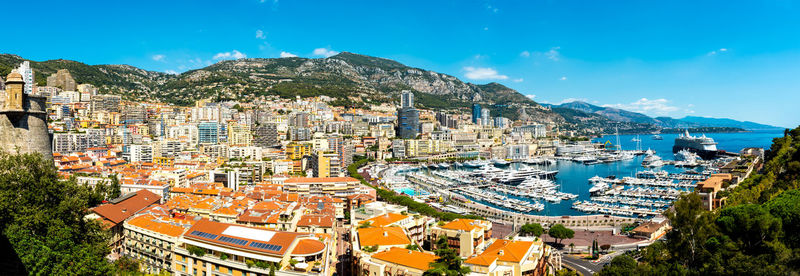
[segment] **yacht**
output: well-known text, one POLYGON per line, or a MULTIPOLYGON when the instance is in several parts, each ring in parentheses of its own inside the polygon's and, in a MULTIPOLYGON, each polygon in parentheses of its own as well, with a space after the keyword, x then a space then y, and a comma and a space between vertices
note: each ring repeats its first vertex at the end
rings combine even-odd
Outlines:
POLYGON ((487 164, 485 161, 471 160, 473 161, 468 161, 464 163, 465 168, 466 167, 475 168, 479 168, 487 164))
POLYGON ((482 176, 491 178, 500 173, 505 172, 504 170, 495 167, 487 164, 480 168, 473 171, 472 174, 478 176, 482 176))
POLYGON ((644 159, 642 163, 642 166, 647 167, 660 167, 664 164, 660 157, 654 154, 650 154, 652 155, 647 155, 644 159))
POLYGON ((651 179, 660 179, 665 178, 669 176, 669 173, 665 171, 660 171, 647 170, 643 171, 640 171, 636 173, 636 177, 638 178, 651 179))
POLYGON ((677 161, 696 161, 700 157, 695 153, 686 149, 683 149, 674 154, 676 162, 677 161))
POLYGON ((604 182, 597 182, 589 189, 589 193, 592 195, 599 195, 604 193, 609 188, 609 184, 604 182))
POLYGON ((573 158, 573 161, 583 163, 588 163, 597 161, 597 158, 590 156, 581 156, 573 158))
POLYGON ((494 165, 499 166, 506 166, 510 165, 510 162, 505 160, 499 159, 494 159, 493 161, 494 165))
POLYGON ((651 136, 652 140, 663 140, 663 137, 657 134, 655 134, 651 136))
POLYGON ((507 171, 503 171, 504 173, 495 174, 496 179, 499 183, 515 185, 519 184, 525 180, 529 178, 551 178, 555 176, 559 171, 547 171, 529 167, 517 170, 507 171))

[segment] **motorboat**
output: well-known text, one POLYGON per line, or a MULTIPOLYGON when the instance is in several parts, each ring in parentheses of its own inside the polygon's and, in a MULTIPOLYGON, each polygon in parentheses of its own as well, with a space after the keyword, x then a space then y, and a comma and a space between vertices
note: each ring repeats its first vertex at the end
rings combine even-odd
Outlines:
POLYGON ((494 159, 492 160, 495 166, 506 166, 510 165, 510 162, 505 160, 499 159, 494 159))

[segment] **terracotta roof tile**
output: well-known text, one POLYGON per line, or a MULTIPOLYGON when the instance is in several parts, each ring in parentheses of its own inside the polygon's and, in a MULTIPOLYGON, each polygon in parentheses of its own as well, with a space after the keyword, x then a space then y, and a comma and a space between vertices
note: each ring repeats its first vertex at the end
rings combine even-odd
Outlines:
POLYGON ((371 227, 369 228, 361 228, 357 230, 359 242, 362 247, 367 246, 380 245, 378 246, 393 245, 404 245, 412 243, 401 227, 371 227))
POLYGON ((384 251, 373 254, 372 257, 373 258, 387 262, 392 263, 425 271, 426 270, 430 269, 430 263, 434 262, 438 257, 434 254, 394 247, 384 251))

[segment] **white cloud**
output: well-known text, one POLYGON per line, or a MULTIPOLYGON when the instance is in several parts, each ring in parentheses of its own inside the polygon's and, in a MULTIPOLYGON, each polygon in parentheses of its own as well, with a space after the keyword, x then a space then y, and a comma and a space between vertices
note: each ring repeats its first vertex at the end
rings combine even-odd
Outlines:
POLYGON ((560 57, 560 51, 559 53, 560 48, 558 45, 557 47, 553 47, 548 51, 545 54, 546 57, 554 61, 559 61, 560 57))
POLYGON ((179 73, 177 71, 173 70, 165 70, 165 73, 174 75, 178 75, 179 73))
POLYGON ((517 83, 525 81, 524 80, 523 78, 519 78, 517 79, 513 79, 512 81, 517 83))
POLYGON ((212 58, 216 60, 225 59, 236 59, 247 58, 246 54, 242 53, 237 50, 234 50, 230 52, 226 52, 218 53, 212 58))
POLYGON ((531 94, 525 96, 529 98, 532 100, 533 100, 537 97, 535 96, 537 95, 531 94))
POLYGON ((256 38, 259 39, 266 39, 266 35, 263 31, 259 29, 259 30, 256 31, 256 38))
POLYGON ((499 9, 490 5, 488 5, 486 6, 488 10, 494 13, 500 12, 499 11, 499 9))
POLYGON ((329 57, 338 54, 339 52, 330 49, 324 48, 317 48, 313 50, 313 55, 320 56, 329 57))
POLYGON ((521 57, 525 57, 526 58, 531 56, 529 55, 531 55, 529 51, 526 50, 526 51, 521 52, 520 55, 521 57))
POLYGON ((725 48, 721 48, 717 50, 714 50, 708 53, 707 56, 714 56, 714 55, 726 53, 729 49, 725 48))
POLYGON ((666 115, 673 112, 680 110, 678 107, 670 105, 668 100, 663 98, 659 99, 652 99, 642 98, 634 102, 628 104, 624 104, 602 105, 605 107, 611 107, 636 112, 648 114, 661 115, 666 115))
POLYGON ((495 69, 491 68, 478 68, 469 66, 462 69, 466 72, 465 76, 469 79, 476 80, 504 80, 509 78, 508 76, 499 74, 495 69))
POLYGON ((563 81, 567 80, 567 77, 565 76, 561 76, 563 77, 559 78, 559 80, 563 81))
POLYGON ((158 54, 157 55, 153 55, 152 58, 155 61, 162 61, 165 57, 164 55, 158 54))
POLYGON ((280 57, 282 58, 293 57, 297 57, 297 55, 287 52, 283 51, 280 53, 280 57))

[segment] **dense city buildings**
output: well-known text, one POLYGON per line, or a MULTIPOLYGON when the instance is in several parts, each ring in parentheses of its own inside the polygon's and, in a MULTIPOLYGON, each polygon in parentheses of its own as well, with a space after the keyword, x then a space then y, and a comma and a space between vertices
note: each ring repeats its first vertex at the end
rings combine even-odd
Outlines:
MULTIPOLYGON (((130 101, 90 84, 76 82, 69 70, 58 70, 47 78, 47 86, 32 86, 33 93, 25 93, 26 79, 16 70, 3 79, 1 136, 5 149, 20 148, 22 152, 40 152, 52 157, 60 176, 96 190, 111 186, 118 194, 93 207, 87 218, 99 220, 111 235, 109 260, 134 259, 143 273, 185 275, 324 275, 343 269, 379 276, 404 271, 405 275, 422 275, 437 258, 431 245, 442 236, 464 261, 479 255, 494 242, 490 221, 462 219, 442 221, 402 206, 381 201, 375 188, 363 184, 350 169, 352 165, 364 165, 364 160, 474 158, 481 156, 488 158, 528 159, 535 154, 539 138, 547 137, 543 126, 535 124, 520 125, 503 118, 488 118, 476 103, 477 115, 416 109, 413 91, 400 91, 398 105, 383 104, 368 110, 334 106, 328 97, 284 99, 271 96, 253 103, 201 100, 189 108, 160 103, 130 101), (27 129, 14 120, 26 115, 27 129)), ((488 266, 516 267, 511 270, 541 273, 549 255, 542 244, 532 242, 522 259, 499 258, 488 266)), ((482 272, 486 262, 464 263, 482 272)), ((374 174, 369 181, 380 180, 374 174)))

